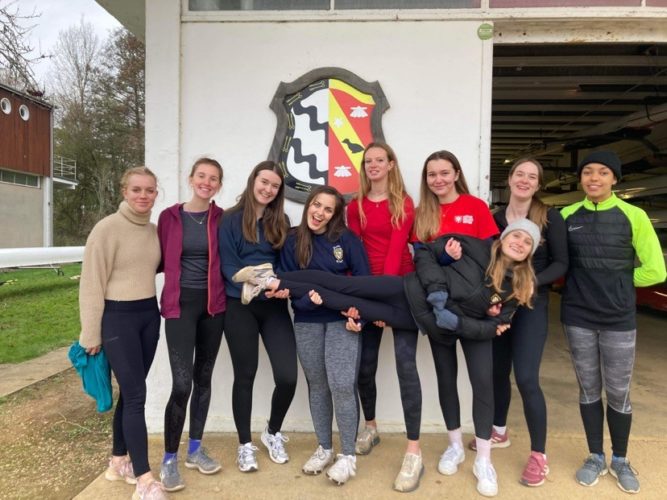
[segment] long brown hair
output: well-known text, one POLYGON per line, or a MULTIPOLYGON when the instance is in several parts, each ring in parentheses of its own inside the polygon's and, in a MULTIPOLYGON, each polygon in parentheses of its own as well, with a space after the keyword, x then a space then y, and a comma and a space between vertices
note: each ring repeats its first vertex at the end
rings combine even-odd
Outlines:
POLYGON ((308 226, 307 222, 308 216, 308 209, 318 195, 322 194, 334 196, 335 200, 334 214, 327 224, 324 234, 330 242, 334 242, 339 239, 346 229, 345 218, 345 200, 338 190, 330 186, 319 186, 311 191, 304 205, 303 213, 300 225, 295 229, 296 233, 295 244, 296 256, 298 264, 301 269, 307 268, 312 258, 313 248, 313 233, 308 226))
POLYGON ((519 304, 527 307, 532 308, 532 298, 536 281, 534 270, 532 264, 532 259, 530 256, 521 262, 517 262, 509 258, 502 253, 502 241, 499 239, 493 242, 491 250, 491 256, 489 264, 486 271, 486 276, 490 278, 491 282, 490 287, 492 287, 499 293, 503 292, 502 287, 502 283, 508 270, 512 270, 512 292, 507 299, 515 298, 519 304))
MULTIPOLYGON (((536 224, 542 232, 544 228, 545 228, 548 222, 547 212, 549 207, 540 200, 538 196, 535 193, 532 198, 528 213, 527 218, 536 224)), ((525 163, 531 163, 535 165, 538 171, 538 182, 539 186, 543 186, 544 176, 544 171, 543 167, 539 161, 532 157, 524 157, 515 161, 510 170, 508 176, 508 183, 518 166, 519 166, 525 163)))
POLYGON ((196 172, 197 168, 201 165, 208 165, 212 166, 218 170, 220 184, 222 184, 223 178, 223 169, 221 165, 217 160, 207 157, 201 157, 194 162, 191 168, 191 172, 190 173, 189 178, 192 178, 196 172))
POLYGON ((416 210, 415 221, 415 233, 419 241, 429 241, 438 235, 441 222, 440 205, 438 198, 429 188, 427 182, 427 166, 430 161, 439 160, 444 160, 450 162, 458 176, 454 186, 457 194, 469 194, 469 190, 458 158, 452 153, 445 150, 441 150, 433 153, 428 156, 424 163, 421 175, 420 194, 420 203, 416 210))
POLYGON ((371 142, 366 147, 362 156, 361 165, 359 172, 360 176, 360 189, 356 196, 359 210, 360 221, 362 227, 366 225, 366 219, 362 205, 362 201, 370 191, 371 187, 371 183, 366 174, 365 169, 365 158, 368 151, 372 148, 379 148, 385 151, 389 162, 394 162, 393 168, 388 171, 387 183, 388 195, 388 207, 391 214, 391 223, 393 227, 398 227, 404 222, 406 217, 405 206, 405 200, 408 195, 405 186, 399 167, 398 161, 395 152, 388 144, 381 142, 371 142))
POLYGON ((284 174, 276 162, 269 160, 259 163, 249 175, 246 188, 238 198, 236 205, 229 209, 228 214, 239 210, 243 210, 242 227, 244 239, 252 243, 258 243, 256 208, 258 204, 253 193, 255 180, 261 171, 266 170, 272 171, 279 176, 281 182, 276 198, 266 206, 262 217, 265 238, 271 244, 274 249, 280 249, 284 244, 289 227, 284 211, 284 174))

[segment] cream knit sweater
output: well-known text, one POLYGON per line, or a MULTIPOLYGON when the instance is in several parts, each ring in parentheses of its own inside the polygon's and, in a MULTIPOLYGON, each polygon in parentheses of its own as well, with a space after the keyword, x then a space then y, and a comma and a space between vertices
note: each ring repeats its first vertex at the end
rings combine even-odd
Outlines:
POLYGON ((155 225, 149 222, 150 213, 143 215, 134 212, 124 200, 116 213, 106 217, 96 224, 88 237, 84 253, 81 275, 79 297, 81 327, 80 344, 85 348, 101 345, 101 325, 105 300, 128 301, 150 298, 156 295, 155 276, 161 256, 159 242, 155 225))

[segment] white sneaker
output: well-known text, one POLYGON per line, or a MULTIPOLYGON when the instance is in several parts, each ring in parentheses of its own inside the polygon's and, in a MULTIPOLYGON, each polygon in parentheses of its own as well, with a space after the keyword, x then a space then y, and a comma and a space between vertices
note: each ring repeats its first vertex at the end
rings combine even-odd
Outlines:
POLYGON ((334 454, 333 449, 325 449, 320 445, 304 465, 302 470, 305 474, 312 475, 316 475, 322 472, 329 464, 333 462, 334 454))
POLYGON ((339 486, 345 484, 350 478, 356 476, 356 456, 352 455, 348 455, 338 454, 335 463, 327 470, 326 474, 329 479, 339 486))
POLYGON ((237 450, 237 462, 240 472, 253 472, 258 470, 258 466, 256 456, 257 447, 250 442, 239 446, 237 450))
POLYGON ((473 473, 477 479, 477 490, 481 495, 490 497, 498 495, 497 474, 490 460, 485 458, 477 458, 474 463, 473 469, 473 473))
POLYGON ((462 463, 465 459, 465 453, 462 446, 450 445, 441 456, 438 465, 438 471, 444 475, 452 475, 456 473, 458 469, 458 465, 462 463))
POLYGON ((261 434, 261 441, 266 447, 269 452, 269 455, 272 461, 278 464, 283 464, 289 461, 289 457, 284 447, 284 443, 289 441, 288 437, 284 436, 279 432, 271 435, 268 431, 268 425, 261 434))

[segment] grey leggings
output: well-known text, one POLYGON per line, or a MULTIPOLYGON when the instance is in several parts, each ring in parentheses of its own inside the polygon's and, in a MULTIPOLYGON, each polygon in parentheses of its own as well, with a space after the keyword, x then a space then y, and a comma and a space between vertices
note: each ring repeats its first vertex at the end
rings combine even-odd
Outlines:
POLYGON ((580 404, 591 404, 601 399, 603 384, 606 392, 608 406, 620 413, 631 413, 630 392, 630 384, 634 363, 636 339, 636 330, 623 331, 595 330, 568 325, 564 325, 564 329, 568 342, 580 390, 580 404))
POLYGON ((298 322, 294 324, 297 353, 305 374, 308 384, 310 408, 314 427, 319 443, 324 449, 332 449, 332 424, 334 410, 341 440, 342 454, 355 455, 355 443, 359 419, 359 411, 356 387, 361 347, 361 334, 347 331, 343 320, 329 323, 310 323, 298 322))

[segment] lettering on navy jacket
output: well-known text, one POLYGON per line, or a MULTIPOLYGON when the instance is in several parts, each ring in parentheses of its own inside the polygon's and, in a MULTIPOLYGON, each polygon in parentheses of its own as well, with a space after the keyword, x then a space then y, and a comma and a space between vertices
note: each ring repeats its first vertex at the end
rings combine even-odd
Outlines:
POLYGON ((480 340, 492 339, 496 334, 496 327, 500 324, 509 323, 518 305, 518 300, 509 298, 512 292, 512 274, 508 271, 502 283, 502 292, 496 292, 485 275, 490 259, 491 241, 457 234, 448 234, 439 237, 432 242, 419 245, 415 251, 415 261, 417 272, 405 276, 405 292, 409 302, 411 311, 420 329, 437 341, 446 344, 453 344, 458 337, 480 340), (440 290, 447 291, 449 295, 446 307, 460 318, 456 331, 450 331, 436 326, 432 306, 425 300, 429 293, 440 290), (444 251, 444 247, 450 236, 462 242, 462 258, 445 266, 440 265, 438 258, 444 251), (489 307, 498 303, 502 303, 501 315, 491 318, 486 314, 489 307))
POLYGON ((618 198, 612 193, 611 197, 597 204, 587 199, 564 208, 561 213, 566 221, 570 262, 561 304, 561 320, 564 324, 592 329, 602 329, 624 331, 636 329, 635 286, 647 286, 665 281, 665 263, 659 241, 647 215, 643 210, 618 198), (635 265, 637 257, 640 265, 635 265))
MULTIPOLYGON (((157 271, 164 273, 164 285, 161 296, 161 314, 166 319, 180 318, 180 293, 181 259, 183 244, 183 229, 180 211, 183 204, 175 204, 161 212, 158 221, 157 231, 162 253, 162 259, 157 271)), ((226 301, 225 288, 221 272, 221 261, 218 246, 218 227, 224 211, 211 202, 209 206, 207 221, 208 251, 208 304, 207 308, 210 315, 220 314, 226 310, 226 301)))

